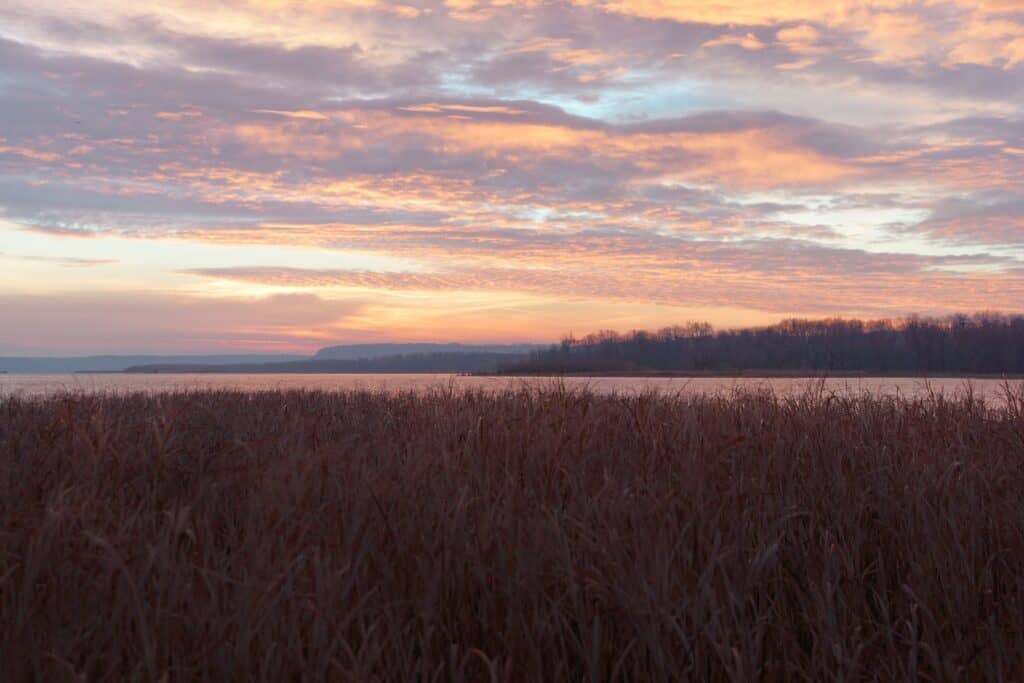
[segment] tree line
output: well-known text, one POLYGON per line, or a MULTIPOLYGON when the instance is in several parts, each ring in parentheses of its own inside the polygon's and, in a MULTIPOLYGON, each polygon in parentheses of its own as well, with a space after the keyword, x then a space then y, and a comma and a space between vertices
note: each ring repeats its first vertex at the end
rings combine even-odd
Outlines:
POLYGON ((624 334, 605 330, 581 338, 567 337, 557 345, 530 353, 526 358, 503 364, 501 370, 510 373, 565 373, 569 372, 782 370, 793 371, 864 371, 886 373, 939 373, 1024 374, 1024 316, 982 313, 935 318, 914 316, 903 319, 860 320, 854 319, 789 319, 768 327, 716 330, 707 322, 695 322, 654 331, 634 331, 624 334))

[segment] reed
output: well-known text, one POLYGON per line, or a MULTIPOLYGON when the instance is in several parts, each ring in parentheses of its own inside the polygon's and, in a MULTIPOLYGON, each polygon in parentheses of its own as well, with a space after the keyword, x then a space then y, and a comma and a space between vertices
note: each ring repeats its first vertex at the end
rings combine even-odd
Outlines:
POLYGON ((666 681, 689 680, 1022 680, 1024 674, 1024 388, 1007 387, 1006 401, 988 404, 971 395, 894 398, 829 394, 819 386, 791 399, 760 391, 701 396, 643 394, 604 396, 552 387, 475 393, 442 388, 426 393, 212 392, 0 398, 0 680, 666 681))

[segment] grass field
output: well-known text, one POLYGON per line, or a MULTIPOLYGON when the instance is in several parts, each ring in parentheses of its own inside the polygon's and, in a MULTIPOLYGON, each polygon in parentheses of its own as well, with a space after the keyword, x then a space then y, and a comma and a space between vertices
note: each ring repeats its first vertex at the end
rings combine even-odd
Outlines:
POLYGON ((552 388, 472 394, 442 389, 426 394, 230 392, 0 399, 0 680, 660 681, 665 680, 1023 680, 1024 665, 1024 388, 1008 390, 1007 401, 987 405, 971 397, 907 399, 835 396, 815 390, 792 400, 757 392, 698 397, 592 395, 552 388))

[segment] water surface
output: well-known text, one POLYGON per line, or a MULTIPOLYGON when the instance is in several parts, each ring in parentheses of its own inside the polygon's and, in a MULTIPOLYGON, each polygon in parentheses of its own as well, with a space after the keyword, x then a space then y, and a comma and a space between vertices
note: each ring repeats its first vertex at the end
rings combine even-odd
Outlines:
MULTIPOLYGON (((1004 396, 1004 381, 997 379, 971 379, 945 378, 935 379, 879 377, 817 379, 811 378, 702 377, 698 378, 626 377, 568 377, 561 380, 536 377, 482 377, 447 374, 83 374, 61 375, 0 375, 0 395, 46 396, 69 391, 89 393, 116 392, 153 392, 219 389, 250 391, 293 389, 337 391, 360 389, 391 391, 421 390, 451 386, 457 389, 500 390, 525 386, 550 386, 562 380, 568 388, 588 388, 599 393, 656 391, 689 394, 711 394, 731 391, 738 388, 768 388, 783 396, 798 394, 823 381, 825 390, 845 394, 870 393, 876 395, 920 396, 932 391, 951 395, 970 390, 984 399, 997 401, 1004 396)), ((1010 384, 1020 387, 1021 380, 1012 380, 1010 384)))

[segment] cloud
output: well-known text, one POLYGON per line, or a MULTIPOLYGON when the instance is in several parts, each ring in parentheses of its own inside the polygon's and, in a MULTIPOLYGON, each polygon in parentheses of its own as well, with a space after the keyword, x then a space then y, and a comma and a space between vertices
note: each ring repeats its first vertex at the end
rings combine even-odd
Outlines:
POLYGON ((819 45, 821 34, 819 30, 809 24, 800 24, 780 29, 775 33, 776 40, 790 52, 796 54, 814 54, 824 50, 819 45))
POLYGON ((83 268, 115 264, 119 261, 115 259, 83 258, 75 257, 46 256, 17 254, 8 254, 0 251, 0 258, 4 258, 27 262, 51 263, 68 267, 83 268))
POLYGON ((991 191, 974 194, 958 195, 945 198, 936 204, 927 219, 912 228, 915 233, 923 233, 935 238, 939 238, 960 244, 979 243, 1001 244, 1016 247, 1021 245, 1024 234, 1024 199, 1019 194, 1000 191, 991 191))
POLYGON ((315 348, 320 342, 332 340, 336 328, 361 310, 362 304, 355 301, 328 301, 311 294, 284 294, 262 298, 206 297, 185 294, 93 292, 63 295, 0 296, 0 314, 6 322, 1 340, 5 345, 49 352, 80 351, 129 352, 205 351, 252 348, 291 350, 315 348))
MULTIPOLYGON (((542 301, 550 321, 562 310, 595 321, 594 300, 617 311, 739 306, 762 312, 941 309, 954 303, 1012 308, 1024 251, 1024 107, 1024 9, 1010 1, 883 2, 596 0, 544 3, 527 0, 465 0, 404 5, 380 0, 321 0, 305 3, 177 0, 145 7, 105 0, 19 1, 0 6, 0 111, 0 219, 22 227, 5 233, 4 252, 21 254, 17 272, 36 272, 40 291, 53 266, 65 265, 84 291, 155 290, 183 280, 238 294, 242 285, 292 288, 314 296, 360 289, 374 298, 346 329, 352 334, 408 316, 427 325, 402 302, 411 297, 454 330, 483 305, 525 316, 519 300, 542 301), (78 259, 71 237, 275 245, 280 259, 248 273, 178 262, 138 264, 129 253, 111 253, 116 269, 78 259), (325 260, 383 254, 415 263, 400 274, 356 268, 301 271, 297 247, 325 260), (137 280, 102 280, 113 271, 136 274, 137 280)), ((299 339, 301 326, 277 303, 263 302, 267 325, 224 317, 268 340, 299 339)), ((196 293, 183 291, 160 303, 176 321, 174 296, 191 302, 196 293)), ((311 317, 310 330, 336 329, 311 317)))
POLYGON ((256 109, 253 113, 269 114, 289 118, 305 120, 328 120, 327 116, 319 112, 305 110, 293 111, 289 111, 266 109, 256 109))
POLYGON ((681 307, 741 306, 753 310, 810 314, 830 310, 863 315, 895 315, 917 310, 944 312, 990 307, 1017 309, 1016 297, 1024 292, 1024 280, 1011 274, 1015 261, 976 255, 929 257, 828 248, 793 240, 764 240, 754 244, 717 244, 660 238, 641 243, 614 235, 578 235, 560 239, 533 233, 512 244, 496 235, 490 242, 474 235, 461 244, 446 244, 450 267, 432 272, 387 272, 344 269, 315 269, 267 266, 190 269, 186 274, 213 279, 292 288, 438 292, 521 292, 537 296, 600 302, 652 302, 681 307), (944 287, 950 291, 941 301, 929 299, 944 287), (504 252, 501 259, 489 260, 498 249, 504 252), (544 255, 560 254, 557 265, 544 255))
POLYGON ((766 45, 757 36, 752 33, 742 35, 726 34, 702 44, 702 47, 708 48, 720 46, 733 46, 740 47, 746 50, 762 50, 766 45))

